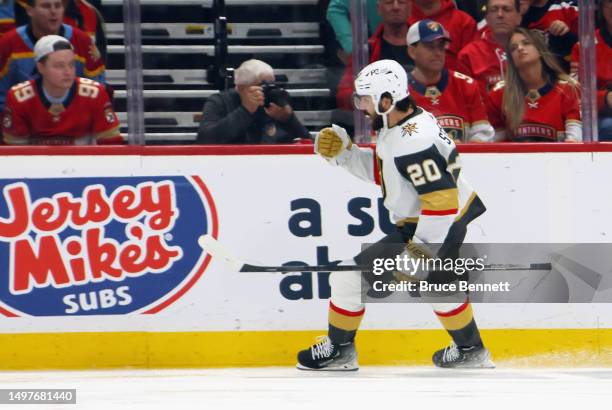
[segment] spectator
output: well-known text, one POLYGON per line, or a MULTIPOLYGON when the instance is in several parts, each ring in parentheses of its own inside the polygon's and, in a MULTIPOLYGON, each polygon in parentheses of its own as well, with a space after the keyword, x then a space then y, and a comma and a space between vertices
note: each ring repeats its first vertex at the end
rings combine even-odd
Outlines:
POLYGON ((521 26, 526 28, 540 30, 546 34, 548 47, 557 58, 561 66, 567 71, 569 70, 569 63, 571 51, 573 47, 578 41, 578 9, 571 1, 555 0, 526 0, 531 5, 522 18, 521 26))
POLYGON ((277 88, 274 93, 276 97, 271 98, 272 102, 266 100, 270 99, 270 93, 265 94, 263 85, 267 86, 275 80, 273 68, 263 61, 253 59, 243 62, 235 72, 235 80, 236 86, 234 90, 218 93, 208 98, 203 109, 203 116, 200 124, 197 141, 206 144, 219 144, 230 143, 235 144, 284 143, 291 142, 296 138, 309 138, 309 133, 296 117, 290 104, 289 97, 286 91, 277 88))
POLYGON ((547 48, 544 36, 541 32, 518 27, 511 38, 508 53, 511 57, 508 61, 508 69, 505 76, 505 82, 500 82, 493 90, 490 96, 489 117, 498 134, 499 139, 508 139, 521 142, 548 141, 564 141, 575 142, 582 141, 582 129, 580 111, 580 97, 578 83, 562 71, 553 55, 547 48))
POLYGON ((485 100, 491 88, 504 78, 505 69, 507 56, 505 50, 508 42, 513 32, 520 25, 519 0, 487 0, 486 5, 486 11, 485 18, 488 26, 481 38, 465 47, 459 54, 457 70, 475 79, 479 84, 482 95, 485 100))
POLYGON ((90 36, 100 52, 103 60, 106 61, 107 51, 107 41, 104 18, 98 10, 86 0, 64 0, 66 11, 64 18, 65 23, 80 29, 90 36))
MULTIPOLYGON (((612 0, 602 0, 600 4, 601 14, 603 21, 600 29, 596 31, 596 66, 597 88, 597 103, 599 114, 599 140, 606 141, 612 141, 612 33, 612 0)), ((580 44, 577 43, 572 52, 572 73, 576 74, 579 70, 580 50, 580 44)))
POLYGON ((531 6, 531 0, 520 0, 520 10, 521 18, 525 15, 531 6))
POLYGON ((64 8, 62 0, 29 0, 29 6, 27 10, 31 23, 8 32, 0 40, 0 107, 4 106, 7 91, 11 86, 28 80, 35 76, 36 63, 32 57, 32 50, 38 38, 55 33, 69 40, 76 55, 76 74, 104 83, 104 63, 97 48, 90 38, 85 33, 78 29, 62 23, 64 14, 64 8))
MULTIPOLYGON (((384 59, 389 59, 397 61, 409 71, 413 68, 413 62, 406 53, 406 36, 408 31, 408 27, 406 22, 410 13, 411 0, 380 0, 378 3, 378 12, 382 18, 382 22, 368 41, 369 51, 369 63, 384 59)), ((353 72, 352 59, 350 59, 346 67, 337 89, 336 98, 338 108, 349 111, 353 109, 352 99, 353 85, 353 72)))
POLYGON ((0 0, 0 37, 9 31, 15 28, 14 0, 0 0))
POLYGON ((119 121, 112 107, 104 86, 90 79, 76 77, 75 57, 72 44, 64 38, 56 35, 49 35, 41 38, 34 47, 34 57, 40 78, 21 83, 11 88, 8 93, 3 119, 3 136, 5 144, 18 145, 74 145, 97 144, 117 144, 123 142, 119 129, 119 121))
POLYGON ((445 50, 451 40, 449 35, 442 25, 431 20, 421 20, 410 27, 407 38, 408 52, 415 63, 415 67, 409 77, 409 90, 418 105, 430 112, 437 118, 438 122, 456 142, 492 142, 494 137, 494 130, 489 122, 479 87, 473 79, 458 72, 445 68, 445 50))
MULTIPOLYGON (((327 19, 334 31, 336 39, 340 46, 338 50, 338 57, 346 65, 349 57, 352 52, 352 27, 350 18, 351 6, 349 0, 330 0, 327 9, 327 19)), ((366 11, 369 33, 373 33, 381 22, 381 18, 377 11, 377 3, 385 0, 366 0, 366 11)))
MULTIPOLYGON (((522 16, 526 13, 530 6, 531 2, 531 0, 519 0, 519 12, 522 20, 522 16)), ((478 37, 482 37, 483 33, 487 30, 488 26, 485 18, 481 19, 477 24, 478 32, 478 37)), ((488 0, 484 0, 485 5, 487 1, 488 0)), ((486 9, 486 5, 484 8, 486 9)))
POLYGON ((446 51, 446 64, 447 68, 455 70, 457 66, 457 58, 460 51, 468 44, 478 38, 476 24, 475 20, 468 14, 456 8, 452 0, 414 0, 414 6, 409 19, 409 26, 420 20, 427 19, 433 20, 443 25, 447 29, 450 34, 452 41, 446 51))
POLYGON ((455 0, 455 3, 458 9, 468 14, 476 21, 480 21, 483 15, 482 10, 483 0, 455 0))
MULTIPOLYGON (((62 0, 65 8, 64 19, 64 23, 80 29, 90 36, 98 48, 105 62, 107 53, 106 34, 104 24, 104 20, 100 12, 89 2, 85 0, 62 0)), ((17 26, 25 25, 30 21, 27 12, 28 5, 27 0, 18 0, 14 7, 14 11, 13 15, 17 26)), ((10 0, 12 4, 14 0, 10 0)))

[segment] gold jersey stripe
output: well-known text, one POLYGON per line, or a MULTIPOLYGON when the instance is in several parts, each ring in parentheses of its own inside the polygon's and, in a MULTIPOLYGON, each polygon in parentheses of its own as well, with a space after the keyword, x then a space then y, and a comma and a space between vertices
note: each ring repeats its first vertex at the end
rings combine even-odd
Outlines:
POLYGON ((350 316, 344 315, 330 308, 328 318, 330 324, 335 327, 343 330, 352 331, 358 329, 362 319, 364 315, 362 314, 358 316, 350 316))
POLYGON ((6 63, 2 68, 0 71, 0 76, 5 76, 9 70, 12 61, 22 59, 34 58, 34 53, 32 52, 24 52, 20 53, 14 53, 10 55, 6 63))
POLYGON ((425 194, 420 195, 421 207, 422 211, 442 211, 454 209, 458 209, 459 205, 458 192, 457 188, 449 188, 451 189, 440 190, 425 194))
POLYGON ((99 76, 101 74, 105 71, 106 68, 105 65, 103 65, 92 71, 89 70, 85 67, 83 68, 85 76, 90 78, 99 76))
POLYGON ((465 327, 472 321, 473 317, 473 312, 472 307, 470 302, 467 307, 457 314, 452 316, 443 316, 437 315, 438 319, 446 330, 450 331, 459 330, 465 327))

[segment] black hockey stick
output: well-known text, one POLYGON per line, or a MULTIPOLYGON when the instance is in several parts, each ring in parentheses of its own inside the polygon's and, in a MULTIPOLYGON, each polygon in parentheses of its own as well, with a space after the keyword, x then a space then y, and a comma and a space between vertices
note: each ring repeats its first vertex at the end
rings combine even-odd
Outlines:
MULTIPOLYGON (((215 257, 223 260, 233 271, 240 272, 265 273, 310 272, 356 271, 367 271, 371 270, 371 266, 348 264, 337 264, 302 266, 267 266, 250 263, 245 262, 236 258, 227 251, 216 239, 209 235, 202 235, 198 241, 199 245, 208 253, 215 257)), ((484 269, 479 269, 479 271, 550 271, 552 268, 551 263, 533 263, 531 264, 494 264, 484 265, 484 269)))

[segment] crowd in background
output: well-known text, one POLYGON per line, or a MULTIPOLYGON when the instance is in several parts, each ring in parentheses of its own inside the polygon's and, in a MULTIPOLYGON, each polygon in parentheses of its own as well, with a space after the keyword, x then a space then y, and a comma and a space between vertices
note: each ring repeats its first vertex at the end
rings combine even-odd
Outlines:
MULTIPOLYGON (((577 4, 567 0, 366 0, 369 60, 390 59, 398 61, 409 74, 409 91, 418 105, 433 113, 450 136, 458 142, 533 141, 583 141, 580 112, 580 86, 577 80, 580 56, 577 4)), ((3 140, 5 144, 72 144, 121 142, 117 117, 112 108, 113 89, 105 82, 106 40, 103 17, 94 4, 85 0, 0 0, 0 107, 3 111, 3 140)), ((310 136, 293 111, 289 95, 274 87, 274 69, 264 62, 252 59, 243 63, 236 72, 236 88, 211 96, 205 103, 197 141, 201 143, 287 143, 296 138, 306 139, 310 136)), ((333 51, 339 75, 331 80, 338 111, 352 112, 353 75, 351 11, 350 0, 328 0, 324 24, 332 27, 334 35, 325 46, 333 51)), ((597 103, 600 140, 612 140, 612 0, 600 0, 598 4, 596 42, 597 103)))

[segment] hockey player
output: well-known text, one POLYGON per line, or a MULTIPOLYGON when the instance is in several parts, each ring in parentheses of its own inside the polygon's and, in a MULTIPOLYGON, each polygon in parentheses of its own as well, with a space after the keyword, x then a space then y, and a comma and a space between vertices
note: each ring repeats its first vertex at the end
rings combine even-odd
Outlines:
POLYGON ((9 90, 3 118, 3 138, 5 143, 11 145, 78 145, 93 144, 119 144, 124 143, 119 131, 119 121, 111 105, 108 95, 104 86, 90 79, 75 76, 75 55, 72 44, 62 36, 50 35, 40 38, 34 48, 34 56, 38 70, 41 75, 40 79, 27 81, 16 85, 9 90))
MULTIPOLYGON (((353 145, 345 130, 335 125, 320 132, 315 141, 315 151, 332 164, 341 166, 360 179, 381 184, 385 203, 398 229, 353 258, 358 265, 367 265, 379 250, 383 253, 386 244, 444 243, 439 253, 440 257, 456 254, 465 236, 467 224, 485 211, 484 205, 462 176, 459 157, 454 142, 450 139, 431 114, 416 106, 408 91, 407 74, 400 64, 392 60, 380 60, 365 67, 355 79, 355 105, 372 117, 373 128, 378 131, 376 152, 353 145)), ((361 272, 334 272, 330 277, 331 293, 328 334, 312 346, 298 353, 298 368, 306 370, 358 370, 358 365, 354 339, 365 311, 362 295, 362 280, 368 280, 361 272)), ((483 345, 468 297, 463 295, 460 303, 432 303, 435 313, 454 341, 449 346, 434 353, 433 361, 436 366, 453 368, 464 367, 493 367, 489 352, 483 345)), ((457 278, 446 277, 446 272, 433 272, 427 280, 433 282, 449 282, 457 278)), ((406 245, 400 245, 399 254, 406 245)))

